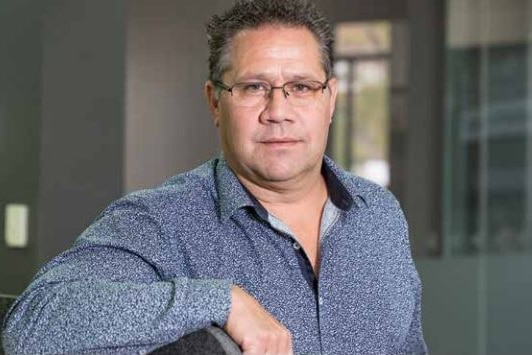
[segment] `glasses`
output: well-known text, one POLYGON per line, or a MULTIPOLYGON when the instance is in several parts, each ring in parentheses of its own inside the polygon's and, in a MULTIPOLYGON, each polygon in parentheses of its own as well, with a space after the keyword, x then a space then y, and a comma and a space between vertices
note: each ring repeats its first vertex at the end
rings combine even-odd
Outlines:
POLYGON ((236 83, 231 86, 229 86, 220 81, 215 81, 214 85, 229 92, 234 100, 234 104, 243 107, 251 107, 264 106, 267 102, 274 89, 280 89, 289 103, 295 106, 305 106, 313 103, 328 87, 328 80, 324 83, 318 81, 308 80, 302 80, 298 81, 292 81, 285 83, 281 86, 273 86, 264 82, 244 82, 236 83))

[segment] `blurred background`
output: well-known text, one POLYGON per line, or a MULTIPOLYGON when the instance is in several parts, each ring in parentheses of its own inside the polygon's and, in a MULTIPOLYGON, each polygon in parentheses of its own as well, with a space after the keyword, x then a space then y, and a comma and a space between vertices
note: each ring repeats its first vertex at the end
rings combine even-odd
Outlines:
MULTIPOLYGON (((424 285, 424 331, 432 354, 532 354, 531 320, 532 280, 532 0, 320 0, 319 5, 334 23, 337 38, 335 71, 340 83, 340 93, 327 153, 348 169, 391 189, 404 207, 410 226, 412 250, 424 285)), ((109 202, 131 191, 156 185, 172 175, 194 167, 218 152, 218 141, 202 92, 207 75, 207 51, 203 25, 210 15, 231 6, 233 0, 0 0, 0 234, 0 294, 20 294, 42 263, 66 249, 109 202)))

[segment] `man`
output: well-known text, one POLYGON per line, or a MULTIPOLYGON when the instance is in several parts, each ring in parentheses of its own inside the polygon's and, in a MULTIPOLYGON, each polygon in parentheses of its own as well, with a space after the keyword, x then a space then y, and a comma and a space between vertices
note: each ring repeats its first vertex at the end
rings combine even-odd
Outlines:
POLYGON ((426 354, 420 321, 420 282, 410 255, 407 227, 399 205, 387 190, 343 171, 324 155, 329 126, 334 112, 337 84, 332 73, 332 29, 315 8, 304 0, 242 0, 223 15, 213 17, 207 28, 210 48, 210 77, 204 88, 221 139, 223 155, 191 171, 178 175, 159 188, 134 193, 110 205, 78 239, 73 248, 46 264, 23 295, 5 323, 4 340, 9 353, 51 352, 145 352, 212 323, 224 328, 246 354, 426 354))

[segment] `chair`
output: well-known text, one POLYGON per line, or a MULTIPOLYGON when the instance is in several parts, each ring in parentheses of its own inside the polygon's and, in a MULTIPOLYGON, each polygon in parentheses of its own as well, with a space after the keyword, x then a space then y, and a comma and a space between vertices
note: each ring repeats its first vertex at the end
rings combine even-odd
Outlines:
POLYGON ((189 334, 171 343, 156 349, 149 353, 151 355, 220 355, 241 355, 242 353, 240 349, 228 335, 221 329, 217 327, 208 327, 189 334))
MULTIPOLYGON (((208 327, 189 334, 171 343, 158 348, 149 353, 152 355, 216 355, 241 355, 242 353, 240 349, 226 333, 221 329, 217 327, 208 327)), ((17 297, 4 295, 0 295, 0 326, 4 318, 11 305, 17 297)), ((0 355, 4 355, 2 343, 0 338, 0 355)))
MULTIPOLYGON (((1 330, 1 326, 4 318, 11 305, 14 301, 16 298, 15 296, 11 296, 5 295, 0 294, 0 330, 1 330)), ((0 333, 0 355, 4 354, 2 342, 1 331, 0 333)))

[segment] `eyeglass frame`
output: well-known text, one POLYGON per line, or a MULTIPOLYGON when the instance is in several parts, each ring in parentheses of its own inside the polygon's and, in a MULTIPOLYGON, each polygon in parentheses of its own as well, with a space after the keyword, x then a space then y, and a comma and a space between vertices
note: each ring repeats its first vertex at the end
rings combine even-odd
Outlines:
POLYGON ((272 93, 274 89, 281 89, 284 96, 286 100, 290 94, 285 88, 286 85, 291 84, 302 82, 309 82, 318 83, 322 86, 312 91, 316 91, 321 90, 323 94, 326 89, 330 88, 328 84, 329 84, 330 78, 327 78, 325 82, 321 82, 317 80, 294 80, 286 82, 280 86, 274 86, 266 82, 257 81, 239 82, 235 83, 230 86, 218 80, 212 80, 214 86, 224 90, 230 93, 233 98, 233 88, 238 85, 247 84, 245 83, 254 84, 264 84, 269 86, 269 90, 265 92, 264 99, 269 98, 272 93))

